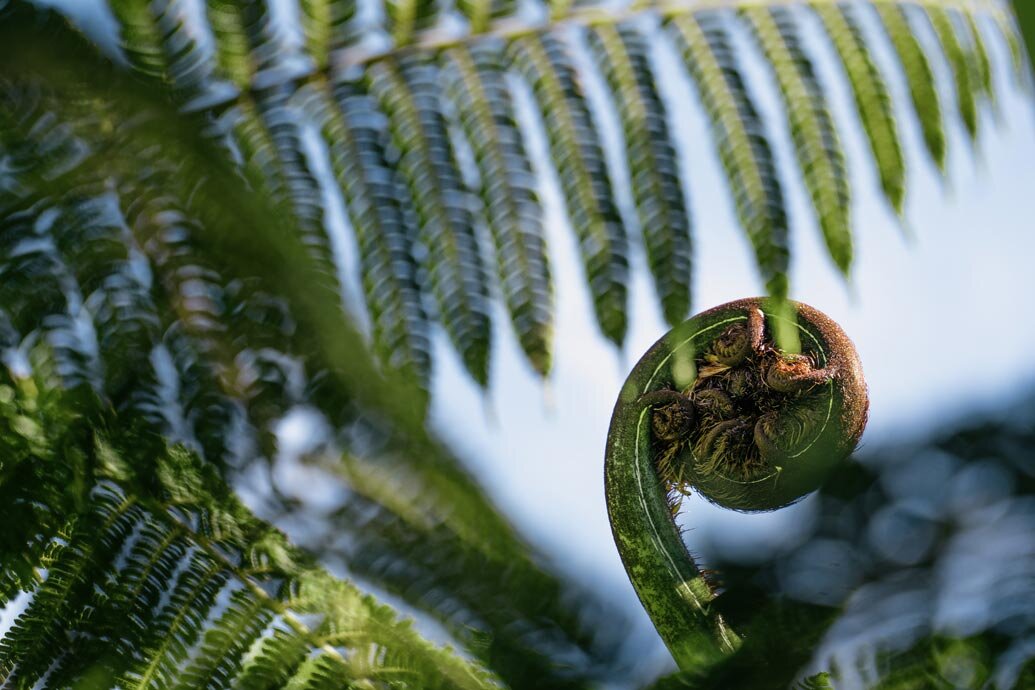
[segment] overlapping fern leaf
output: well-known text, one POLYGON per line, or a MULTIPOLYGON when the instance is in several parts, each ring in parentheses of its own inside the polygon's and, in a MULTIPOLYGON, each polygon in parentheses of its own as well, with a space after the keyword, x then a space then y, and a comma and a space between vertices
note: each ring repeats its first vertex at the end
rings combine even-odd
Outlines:
MULTIPOLYGON (((352 327, 289 198, 269 194, 246 169, 240 147, 213 135, 235 122, 240 104, 217 115, 179 113, 158 93, 112 66, 50 13, 15 5, 1 23, 5 62, 18 68, 0 87, 0 153, 4 171, 0 199, 0 341, 11 380, 0 399, 42 372, 61 394, 57 412, 81 416, 81 433, 49 451, 61 458, 96 457, 94 430, 158 440, 147 446, 130 442, 132 472, 154 467, 174 443, 223 483, 278 461, 277 423, 301 407, 322 418, 328 432, 309 458, 341 501, 320 514, 334 540, 313 547, 350 572, 440 622, 448 634, 510 687, 578 687, 615 669, 616 639, 599 633, 594 619, 615 613, 578 588, 551 576, 454 458, 423 428, 424 395, 413 379, 378 370, 352 327), (420 570, 411 581, 395 563, 420 570)), ((236 633, 227 636, 215 628, 220 619, 185 607, 181 621, 163 619, 154 625, 193 625, 211 633, 209 661, 225 657, 233 666, 199 667, 197 673, 250 687, 265 677, 286 679, 291 666, 260 654, 247 682, 239 679, 260 645, 275 645, 293 658, 303 649, 294 687, 341 686, 340 679, 365 677, 301 646, 247 587, 217 597, 236 633)), ((173 639, 147 638, 148 618, 124 646, 105 645, 96 655, 114 675, 99 676, 97 687, 131 684, 138 670, 189 688, 197 679, 187 671, 195 657, 173 639), (133 646, 153 644, 173 655, 149 671, 134 668, 133 646)), ((43 555, 23 555, 44 533, 12 518, 2 540, 13 556, 1 558, 3 600, 38 586, 43 555)), ((346 667, 397 668, 396 680, 377 675, 377 684, 419 687, 440 682, 399 656, 422 654, 403 633, 349 657, 346 667)), ((369 130, 339 150, 342 177, 359 168, 378 184, 400 186, 381 160, 353 162, 369 130)), ((45 663, 54 649, 10 640, 5 674, 28 668, 19 655, 40 654, 35 673, 87 673, 45 663)), ((329 590, 312 615, 350 615, 332 592, 347 586, 322 578, 305 597, 329 590)), ((33 489, 34 475, 22 476, 4 455, 0 490, 33 489)), ((306 499, 284 499, 273 491, 270 512, 309 515, 306 499)), ((50 621, 68 628, 39 634, 78 637, 81 608, 50 621)), ((458 662, 444 686, 483 678, 474 665, 458 662)), ((349 99, 349 91, 321 92, 316 82, 282 107, 310 98, 349 99)), ((60 424, 15 414, 11 434, 60 424)), ((349 649, 352 632, 344 627, 328 631, 329 647, 349 649)), ((62 498, 58 494, 21 503, 19 510, 37 511, 62 498)), ((183 596, 208 597, 206 585, 185 578, 183 596)), ((95 512, 86 492, 66 517, 95 512)), ((191 539, 175 542, 185 560, 200 551, 191 539)), ((276 153, 259 135, 252 160, 276 153)), ((127 499, 138 500, 145 486, 118 484, 127 499)), ((391 239, 373 234, 376 251, 396 251, 391 239)), ((209 576, 205 564, 168 578, 209 576)), ((368 221, 374 226, 394 219, 380 207, 368 221)), ((54 490, 88 481, 86 475, 63 478, 54 490)), ((278 578, 271 598, 289 599, 278 578)), ((216 498, 233 500, 227 488, 216 498)))
POLYGON ((252 516, 236 499, 211 466, 183 446, 167 446, 161 438, 129 423, 131 415, 82 415, 96 398, 83 389, 64 389, 44 346, 32 349, 34 373, 30 378, 5 375, 0 387, 0 437, 4 452, 1 515, 24 542, 8 530, 0 551, 4 565, 0 605, 22 592, 29 600, 0 641, 0 676, 10 688, 122 687, 127 688, 270 687, 313 688, 342 687, 364 682, 379 687, 395 686, 480 689, 495 687, 496 680, 484 669, 428 642, 390 609, 325 571, 273 528, 252 516))
POLYGON ((452 7, 429 0, 386 0, 375 13, 335 0, 303 0, 289 24, 266 3, 210 2, 200 24, 181 0, 113 2, 125 55, 139 73, 162 84, 174 100, 190 110, 235 113, 228 137, 253 183, 277 196, 299 218, 304 240, 332 275, 335 258, 325 236, 321 200, 341 194, 355 234, 375 348, 386 366, 429 380, 429 323, 440 322, 472 379, 486 386, 491 370, 490 294, 499 294, 521 347, 535 370, 546 376, 552 363, 552 282, 535 179, 524 141, 528 127, 516 125, 511 93, 523 79, 538 105, 598 323, 605 337, 620 345, 625 335, 629 254, 638 251, 616 201, 607 150, 624 147, 643 244, 666 321, 678 324, 692 308, 693 264, 690 209, 682 191, 689 186, 674 154, 679 133, 654 85, 658 79, 692 79, 708 118, 739 222, 750 241, 765 288, 777 297, 791 291, 787 271, 792 243, 781 169, 770 142, 778 128, 764 125, 735 46, 745 28, 757 37, 780 92, 798 167, 834 264, 847 275, 852 267, 851 188, 836 122, 811 64, 812 47, 799 30, 812 7, 843 65, 882 191, 895 212, 902 214, 908 189, 899 110, 871 53, 887 40, 908 83, 927 149, 941 169, 947 153, 940 102, 954 100, 970 137, 977 137, 982 102, 995 102, 990 28, 1006 39, 1016 68, 1023 70, 1023 54, 1007 7, 997 0, 845 1, 779 3, 779 7, 698 2, 605 4, 538 1, 526 8, 501 0, 465 0, 452 7), (924 21, 930 24, 953 77, 953 94, 939 94, 929 62, 942 59, 915 36, 924 21), (658 41, 671 41, 684 53, 686 75, 659 74, 655 56, 658 41), (582 91, 584 69, 600 69, 611 98, 591 102, 582 91), (600 130, 599 103, 615 107, 622 130, 618 140, 600 130), (498 269, 495 290, 485 268, 491 252, 481 227, 489 227, 498 269), (318 180, 316 155, 332 160, 337 179, 318 180), (321 141, 301 156, 301 132, 314 128, 321 141), (457 163, 473 153, 475 174, 459 175, 457 163), (585 35, 596 62, 578 59, 585 35), (884 36, 867 28, 866 13, 886 29, 884 36), (357 116, 349 107, 361 104, 372 112, 357 116), (671 30, 659 33, 658 18, 671 30))

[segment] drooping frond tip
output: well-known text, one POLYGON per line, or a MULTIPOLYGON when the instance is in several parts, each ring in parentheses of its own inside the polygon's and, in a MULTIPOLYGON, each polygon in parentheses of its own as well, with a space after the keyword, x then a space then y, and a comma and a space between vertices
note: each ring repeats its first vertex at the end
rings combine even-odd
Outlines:
MULTIPOLYGON (((651 42, 674 39, 703 103, 736 212, 770 295, 789 294, 790 224, 775 154, 752 90, 734 47, 744 27, 755 35, 779 91, 800 175, 835 267, 848 275, 853 260, 852 187, 840 142, 846 123, 835 122, 800 26, 809 4, 773 7, 751 3, 705 8, 692 1, 659 9, 645 2, 620 10, 589 2, 542 2, 550 25, 535 24, 509 0, 461 0, 454 15, 426 0, 386 0, 374 15, 337 0, 303 0, 298 15, 300 44, 276 27, 269 9, 210 2, 205 16, 214 44, 205 50, 180 0, 151 5, 115 2, 124 48, 131 64, 149 79, 165 83, 178 100, 205 109, 203 92, 225 109, 227 83, 236 89, 241 111, 262 119, 271 154, 244 158, 251 179, 278 192, 295 212, 316 260, 335 261, 320 233, 327 222, 319 211, 320 194, 341 194, 354 231, 375 347, 389 368, 407 369, 426 385, 432 364, 424 339, 438 321, 473 379, 483 385, 489 380, 491 344, 490 295, 498 294, 529 363, 542 375, 551 371, 553 290, 534 171, 552 162, 560 181, 569 225, 576 239, 595 316, 604 337, 621 344, 627 325, 630 236, 619 209, 609 149, 622 147, 647 259, 664 317, 676 324, 691 307, 692 224, 676 153, 681 133, 654 84, 683 75, 658 74, 651 42), (515 121, 510 90, 517 79, 527 82, 544 124, 551 161, 530 161, 525 139, 530 127, 515 121), (317 155, 328 155, 337 174, 331 184, 311 172, 315 163, 293 153, 308 126, 320 131, 317 155), (358 87, 367 115, 341 117, 342 99, 312 95, 333 92, 346 82, 358 87), (592 100, 583 94, 584 69, 599 69, 610 98, 592 100), (574 59, 584 46, 555 23, 581 23, 593 60, 574 59), (594 109, 615 107, 620 132, 606 132, 594 109), (650 16, 659 17, 671 30, 652 35, 650 16), (496 280, 484 269, 495 253, 496 280)), ((870 9, 884 28, 907 83, 926 149, 941 170, 947 155, 940 100, 927 49, 915 35, 917 20, 928 19, 951 68, 955 105, 973 139, 977 133, 981 101, 993 99, 993 65, 977 20, 985 12, 1004 30, 1016 61, 1016 37, 1005 6, 960 0, 940 2, 811 3, 844 69, 881 188, 893 211, 902 214, 908 188, 895 108, 862 15, 870 9)), ((229 134, 232 139, 259 131, 255 125, 229 134)), ((246 140, 230 147, 249 151, 246 140)))
POLYGON ((124 51, 135 71, 163 87, 188 109, 226 113, 228 144, 252 184, 277 196, 299 220, 305 243, 328 276, 337 274, 322 207, 328 194, 342 197, 358 249, 373 342, 385 366, 429 382, 431 322, 439 322, 472 378, 486 384, 492 349, 491 296, 497 293, 531 367, 545 376, 552 366, 553 292, 536 171, 551 163, 557 173, 597 321, 606 339, 621 344, 627 327, 630 238, 614 192, 611 148, 623 148, 640 232, 664 317, 675 324, 690 310, 692 277, 693 243, 685 179, 676 157, 680 132, 656 86, 657 80, 684 77, 658 73, 652 42, 672 40, 680 51, 708 118, 739 223, 750 241, 765 288, 776 297, 789 293, 790 242, 782 170, 748 78, 753 67, 735 55, 739 33, 753 33, 780 94, 798 170, 834 264, 846 275, 852 266, 851 185, 840 142, 845 124, 836 122, 812 61, 813 47, 799 29, 809 4, 830 39, 852 94, 880 187, 894 212, 903 213, 907 187, 899 119, 863 15, 871 10, 890 41, 932 160, 944 169, 946 141, 930 50, 915 33, 928 20, 954 77, 952 96, 968 134, 976 138, 983 102, 994 102, 992 56, 980 27, 990 14, 1018 61, 1016 30, 1003 3, 949 0, 944 3, 801 3, 802 7, 730 3, 726 6, 634 4, 621 12, 589 2, 542 2, 548 24, 537 24, 508 0, 461 0, 455 13, 426 0, 387 0, 378 14, 336 0, 304 0, 297 15, 299 43, 267 7, 212 1, 200 19, 180 0, 145 5, 114 1, 124 51), (526 123, 517 123, 511 90, 521 79, 527 84, 545 126, 551 161, 530 161, 526 123), (582 93, 585 69, 599 69, 608 95, 592 99, 582 93), (621 129, 617 137, 603 131, 596 108, 614 106, 621 129), (326 156, 335 179, 321 179, 314 156, 326 156), (650 25, 659 17, 670 29, 656 34, 650 25), (585 25, 572 32, 555 24, 561 21, 585 25), (576 59, 587 45, 594 60, 576 59), (485 269, 495 255, 495 280, 485 269), (338 113, 346 105, 365 114, 338 113), (343 88, 356 93, 343 101, 343 88))

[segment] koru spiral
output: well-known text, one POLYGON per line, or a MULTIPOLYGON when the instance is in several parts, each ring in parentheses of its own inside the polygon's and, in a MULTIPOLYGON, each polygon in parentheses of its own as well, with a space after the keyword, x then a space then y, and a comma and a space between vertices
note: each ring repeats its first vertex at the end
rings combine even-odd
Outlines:
POLYGON ((832 469, 855 449, 867 421, 868 399, 859 359, 853 344, 834 321, 806 304, 752 298, 726 303, 697 315, 669 331, 637 362, 622 388, 611 420, 605 462, 605 490, 613 533, 626 570, 642 602, 681 668, 715 660, 735 649, 740 639, 709 606, 714 589, 687 551, 673 518, 683 496, 695 492, 713 503, 739 511, 767 511, 789 505, 819 487, 832 469), (791 353, 778 348, 776 334, 783 327, 795 336, 801 350, 791 353))

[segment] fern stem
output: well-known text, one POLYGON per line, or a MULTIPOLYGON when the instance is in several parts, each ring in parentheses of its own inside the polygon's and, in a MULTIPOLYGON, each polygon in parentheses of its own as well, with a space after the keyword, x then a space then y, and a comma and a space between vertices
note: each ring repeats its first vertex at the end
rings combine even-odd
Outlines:
POLYGON ((756 298, 728 303, 694 316, 665 335, 641 358, 627 378, 613 412, 605 456, 605 495, 614 538, 628 575, 646 611, 681 669, 700 673, 737 651, 741 640, 711 604, 714 598, 712 585, 687 550, 674 519, 677 494, 686 495, 691 487, 713 503, 747 512, 772 510, 795 502, 818 487, 830 470, 853 450, 865 425, 868 403, 860 365, 852 343, 832 320, 809 306, 791 303, 791 326, 800 329, 805 355, 785 355, 773 345, 774 320, 786 318, 788 303, 756 298), (729 356, 720 362, 719 351, 729 356))

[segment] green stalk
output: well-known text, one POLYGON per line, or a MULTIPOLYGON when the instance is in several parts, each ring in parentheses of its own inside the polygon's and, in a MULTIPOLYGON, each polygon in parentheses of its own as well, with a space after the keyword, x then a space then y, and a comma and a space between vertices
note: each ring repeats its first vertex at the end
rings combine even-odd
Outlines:
MULTIPOLYGON (((624 565, 638 597, 681 670, 703 672, 734 653, 742 641, 711 605, 715 595, 712 585, 687 550, 674 519, 673 491, 690 486, 714 503, 742 511, 766 511, 791 504, 818 487, 831 468, 853 451, 865 425, 868 403, 860 365, 853 345, 833 320, 806 305, 749 298, 722 305, 694 317, 667 333, 641 358, 627 378, 613 412, 605 459, 605 493, 613 535, 624 565), (803 421, 789 416, 799 413, 805 400, 819 401, 823 415, 799 424, 773 424, 768 427, 780 455, 770 455, 770 445, 760 446, 765 464, 758 479, 741 480, 720 462, 695 456, 694 450, 682 450, 675 464, 679 474, 659 475, 653 413, 655 409, 678 405, 692 421, 687 430, 687 447, 694 448, 689 437, 707 435, 710 422, 706 408, 693 406, 700 365, 717 366, 705 356, 714 341, 733 327, 749 331, 757 324, 753 353, 736 366, 772 371, 776 361, 787 356, 771 342, 782 320, 797 331, 816 368, 801 392, 781 394, 757 377, 757 388, 739 404, 741 413, 748 409, 755 395, 766 396, 766 410, 779 403, 785 406, 777 420, 803 421)), ((735 367, 719 367, 719 371, 732 371, 735 367)), ((750 418, 751 425, 766 420, 750 418)))

